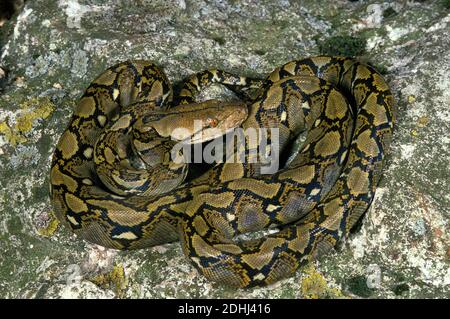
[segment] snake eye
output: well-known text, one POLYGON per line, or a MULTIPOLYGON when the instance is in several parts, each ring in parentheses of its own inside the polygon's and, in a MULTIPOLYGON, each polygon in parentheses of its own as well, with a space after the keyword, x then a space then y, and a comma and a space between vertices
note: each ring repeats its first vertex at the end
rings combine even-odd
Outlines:
POLYGON ((217 126, 218 124, 218 120, 215 118, 209 118, 205 121, 207 121, 208 126, 213 128, 217 126))

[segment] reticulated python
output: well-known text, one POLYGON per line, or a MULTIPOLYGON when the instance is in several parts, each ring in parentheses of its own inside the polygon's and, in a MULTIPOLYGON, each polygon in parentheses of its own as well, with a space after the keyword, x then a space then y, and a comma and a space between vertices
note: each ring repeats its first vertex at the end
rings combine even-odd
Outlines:
MULTIPOLYGON (((217 70, 205 71, 192 76, 185 82, 173 104, 171 86, 163 72, 150 62, 138 61, 121 63, 108 69, 92 82, 78 104, 68 127, 64 132, 55 150, 51 171, 51 196, 56 216, 82 238, 103 246, 120 249, 136 249, 181 239, 184 252, 204 275, 214 281, 241 287, 269 284, 294 273, 298 267, 335 246, 339 239, 346 236, 371 203, 379 179, 384 158, 389 146, 394 120, 392 95, 381 75, 372 68, 349 58, 319 56, 287 63, 276 69, 264 80, 248 79, 217 70), (274 174, 262 175, 260 163, 227 163, 218 165, 200 177, 182 184, 187 168, 168 160, 166 154, 176 140, 197 139, 198 133, 192 125, 194 119, 202 119, 205 124, 201 129, 208 141, 216 137, 211 128, 231 129, 239 125, 244 128, 278 128, 280 146, 284 147, 304 130, 308 130, 306 141, 294 159, 274 174), (258 94, 246 106, 241 102, 208 101, 196 104, 194 96, 212 82, 220 83, 245 96, 247 88, 258 88, 258 94), (237 235, 271 227, 279 228, 278 232, 252 240, 235 240, 237 235), (174 133, 179 126, 185 128, 184 134, 174 133)), ((264 153, 275 137, 268 135, 268 145, 249 145, 244 156, 249 160, 252 148, 264 153)))

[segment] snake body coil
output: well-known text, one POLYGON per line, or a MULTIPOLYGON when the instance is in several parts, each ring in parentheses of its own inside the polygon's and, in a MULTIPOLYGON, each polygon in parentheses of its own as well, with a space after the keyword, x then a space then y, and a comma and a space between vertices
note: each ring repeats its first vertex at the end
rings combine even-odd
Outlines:
MULTIPOLYGON (((100 245, 120 249, 136 249, 181 239, 184 252, 204 275, 214 281, 241 287, 270 284, 295 272, 298 267, 335 246, 339 239, 346 236, 370 205, 379 179, 384 158, 389 147, 394 121, 392 94, 381 75, 372 68, 349 58, 318 56, 288 63, 276 69, 263 81, 239 77, 217 70, 204 71, 191 77, 184 84, 173 108, 169 108, 172 97, 171 85, 162 71, 150 62, 138 61, 121 63, 108 69, 92 82, 81 99, 55 150, 51 170, 51 199, 57 217, 82 238, 100 245), (266 153, 275 142, 275 135, 268 134, 268 145, 249 145, 245 153, 246 161, 218 165, 204 175, 181 185, 180 174, 184 176, 184 168, 164 161, 155 150, 169 149, 165 141, 153 142, 158 135, 167 136, 164 129, 172 122, 163 120, 169 112, 173 115, 203 109, 203 104, 195 102, 194 96, 212 82, 222 83, 241 93, 248 87, 259 88, 257 97, 251 100, 246 120, 240 103, 224 106, 218 102, 206 103, 205 119, 213 126, 252 128, 278 128, 278 143, 283 148, 304 130, 308 131, 306 142, 292 161, 274 174, 261 175, 261 164, 249 161, 253 150, 266 153), (277 227, 278 232, 252 240, 236 240, 236 235, 277 227), (217 118, 210 112, 216 110, 223 115, 217 118), (152 191, 159 186, 161 194, 152 191), (150 164, 156 158, 158 164, 150 164), (119 163, 122 169, 114 169, 119 163), (131 133, 135 140, 127 137, 131 133)), ((184 121, 191 115, 182 115, 184 121)))

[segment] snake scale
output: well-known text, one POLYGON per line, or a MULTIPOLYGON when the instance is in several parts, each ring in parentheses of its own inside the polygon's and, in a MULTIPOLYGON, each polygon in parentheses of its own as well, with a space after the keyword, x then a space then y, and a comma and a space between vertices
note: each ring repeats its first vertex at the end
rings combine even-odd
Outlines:
POLYGON ((348 234, 370 205, 380 177, 385 156, 389 148, 395 117, 393 112, 394 100, 387 84, 376 70, 351 58, 327 56, 317 56, 289 62, 273 71, 263 80, 244 78, 218 70, 203 71, 188 78, 181 87, 179 94, 173 98, 172 88, 165 74, 153 63, 146 61, 127 61, 109 68, 92 82, 80 100, 68 125, 56 147, 51 166, 51 199, 56 216, 79 236, 93 243, 117 249, 138 249, 181 239, 183 250, 196 268, 210 280, 232 286, 245 287, 270 284, 293 274, 299 267, 329 250, 348 234), (244 152, 245 161, 218 164, 201 176, 183 182, 187 170, 185 166, 171 162, 165 155, 175 142, 206 133, 206 141, 217 137, 212 128, 231 129, 239 126, 243 128, 278 128, 280 148, 285 148, 303 131, 307 131, 306 140, 298 153, 290 162, 273 174, 261 174, 261 163, 249 161, 255 149, 270 156, 276 136, 269 133, 266 146, 252 144, 244 152), (225 85, 234 91, 248 97, 248 102, 195 101, 196 95, 213 82, 225 85), (274 227, 278 230, 252 239, 236 239, 241 234, 263 230, 274 227), (192 127, 194 118, 206 123, 199 132, 192 127), (184 133, 176 136, 174 128, 185 127, 184 133), (250 97, 247 89, 254 89, 257 93, 250 97))

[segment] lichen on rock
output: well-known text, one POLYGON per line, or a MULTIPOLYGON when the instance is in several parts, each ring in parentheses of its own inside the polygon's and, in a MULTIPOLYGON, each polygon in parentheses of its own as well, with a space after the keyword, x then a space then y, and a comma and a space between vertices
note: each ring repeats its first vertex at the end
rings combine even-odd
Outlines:
MULTIPOLYGON (((134 2, 110 0, 35 0, 26 2, 21 12, 0 27, 0 67, 3 71, 0 82, 0 297, 81 298, 203 298, 265 298, 450 298, 449 179, 450 84, 449 23, 448 1, 291 1, 229 1, 179 0, 134 2), (129 59, 149 59, 163 67, 171 81, 178 82, 191 73, 214 67, 249 76, 262 76, 288 61, 317 54, 322 52, 354 55, 382 71, 393 91, 397 104, 397 121, 390 154, 375 198, 360 227, 333 252, 314 263, 314 268, 301 268, 295 276, 268 287, 236 290, 210 283, 191 266, 177 243, 129 252, 101 250, 76 237, 63 227, 58 227, 52 216, 48 191, 49 165, 54 148, 71 115, 73 107, 90 81, 110 65, 129 59)), ((212 94, 227 94, 225 89, 218 87, 212 94)))

